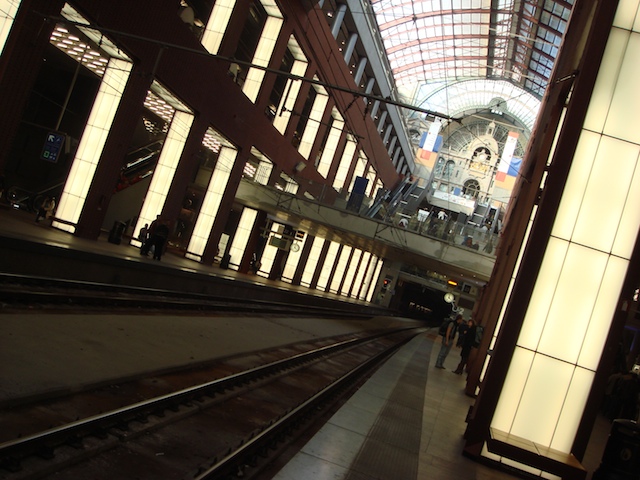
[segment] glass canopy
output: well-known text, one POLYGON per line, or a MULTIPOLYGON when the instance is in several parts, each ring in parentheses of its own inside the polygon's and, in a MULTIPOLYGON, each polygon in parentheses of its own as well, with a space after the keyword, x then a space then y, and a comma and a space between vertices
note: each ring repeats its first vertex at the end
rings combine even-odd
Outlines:
POLYGON ((575 0, 371 0, 396 84, 402 92, 412 92, 414 103, 426 103, 428 107, 449 115, 455 115, 462 106, 451 100, 464 94, 467 104, 486 103, 485 98, 501 98, 512 104, 517 118, 530 128, 536 115, 539 102, 545 91, 570 13, 575 0), (456 95, 451 92, 452 88, 458 89, 456 95))

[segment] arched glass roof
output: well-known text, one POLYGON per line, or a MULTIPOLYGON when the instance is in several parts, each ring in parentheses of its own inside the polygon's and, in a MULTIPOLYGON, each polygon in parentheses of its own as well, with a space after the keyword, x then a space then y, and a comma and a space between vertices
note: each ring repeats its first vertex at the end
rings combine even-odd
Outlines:
POLYGON ((508 115, 515 118, 531 132, 535 122, 540 103, 537 97, 510 82, 504 80, 484 79, 471 79, 448 84, 444 82, 437 84, 424 84, 419 86, 413 101, 419 107, 436 112, 446 112, 454 118, 459 117, 465 113, 491 111, 498 115, 508 115))
POLYGON ((525 125, 530 125, 537 112, 537 104, 544 94, 570 13, 575 0, 369 0, 374 11, 396 84, 402 91, 411 90, 417 97, 413 101, 427 100, 440 106, 436 110, 450 115, 461 107, 451 99, 467 91, 467 99, 458 101, 472 104, 487 96, 504 98, 514 108, 513 112, 525 125), (470 88, 477 88, 478 95, 474 101, 470 88), (535 112, 525 112, 533 107, 535 112))

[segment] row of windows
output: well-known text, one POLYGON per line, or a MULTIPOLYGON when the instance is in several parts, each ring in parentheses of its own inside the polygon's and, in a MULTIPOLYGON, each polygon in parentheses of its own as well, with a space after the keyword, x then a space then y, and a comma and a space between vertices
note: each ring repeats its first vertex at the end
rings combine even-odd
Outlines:
MULTIPOLYGON (((288 40, 288 47, 278 68, 285 75, 278 75, 271 88, 265 113, 283 135, 290 134, 294 145, 306 159, 318 140, 320 154, 314 160, 317 166, 319 156, 327 154, 327 142, 332 128, 342 128, 341 134, 346 135, 345 122, 333 113, 330 125, 320 125, 326 108, 333 108, 326 92, 316 86, 310 88, 300 111, 295 111, 301 89, 288 74, 309 77, 307 69, 309 61, 293 35, 288 40), (297 117, 293 125, 289 127, 289 119, 297 117)), ((273 0, 260 0, 250 4, 238 45, 231 57, 238 61, 230 65, 230 74, 248 97, 254 102, 258 99, 264 76, 264 71, 254 66, 268 67, 284 21, 283 16, 273 0)), ((363 92, 379 96, 380 92, 356 34, 347 25, 345 15, 349 13, 346 5, 337 5, 330 1, 322 1, 320 4, 336 40, 340 49, 357 85, 363 92)), ((237 0, 217 0, 214 4, 192 0, 182 0, 180 14, 185 22, 196 27, 192 29, 210 53, 218 55, 237 0), (208 16, 209 20, 206 24, 202 19, 208 16)), ((387 115, 385 106, 378 102, 369 106, 368 111, 392 157, 394 153, 391 146, 394 128, 387 115)), ((397 170, 401 173, 407 173, 407 165, 398 161, 397 170)))

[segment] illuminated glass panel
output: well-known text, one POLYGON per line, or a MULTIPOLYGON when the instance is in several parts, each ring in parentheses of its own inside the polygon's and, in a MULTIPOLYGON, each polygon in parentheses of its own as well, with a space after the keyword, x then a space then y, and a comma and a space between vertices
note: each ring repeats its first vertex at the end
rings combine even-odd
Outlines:
POLYGON ((229 21, 237 0, 216 0, 204 32, 201 42, 207 51, 212 54, 217 54, 229 21))
POLYGON ((194 228, 187 250, 187 258, 199 260, 203 253, 212 229, 223 195, 226 190, 227 185, 230 174, 237 156, 237 150, 234 148, 223 146, 221 150, 217 161, 201 207, 194 228))
POLYGON ((372 280, 378 260, 376 256, 366 252, 365 255, 368 255, 366 262, 364 275, 362 280, 362 284, 359 291, 358 298, 362 300, 366 300, 372 285, 372 280))
MULTIPOLYGON (((291 283, 296 270, 298 265, 301 258, 302 248, 292 249, 289 250, 287 258, 281 279, 281 280, 286 282, 291 283)), ((300 246, 302 244, 296 243, 300 246)))
MULTIPOLYGON (((284 90, 285 94, 281 99, 273 123, 276 129, 283 135, 291 117, 291 113, 293 109, 302 84, 301 80, 288 79, 284 90)), ((289 49, 294 56, 295 60, 291 69, 291 74, 303 77, 307 69, 308 61, 301 51, 294 39, 292 38, 289 43, 289 49)))
MULTIPOLYGON (((260 261, 261 266, 258 275, 264 277, 268 277, 276 257, 278 251, 278 247, 273 246, 268 241, 264 248, 260 261)), ((278 237, 278 229, 282 227, 280 224, 273 222, 271 226, 270 236, 276 235, 278 237)))
POLYGON ((319 290, 326 290, 328 285, 328 280, 331 274, 335 260, 338 249, 340 244, 336 242, 330 242, 324 262, 320 271, 318 280, 316 288, 319 290))
POLYGON ((366 300, 370 302, 372 301, 376 283, 383 265, 383 261, 380 259, 374 258, 375 268, 372 273, 369 282, 369 287, 368 291, 366 295, 366 300))
MULTIPOLYGON (((640 226, 638 207, 640 136, 618 120, 640 104, 640 96, 633 87, 638 73, 637 57, 640 52, 640 34, 615 27, 607 46, 579 143, 576 149, 558 214, 528 308, 521 333, 492 423, 493 427, 562 451, 570 451, 616 309, 623 281, 628 269, 628 260, 640 226), (610 208, 602 210, 597 204, 604 192, 613 194, 610 208)), ((632 9, 634 19, 639 11, 637 0, 632 9)), ((631 4, 623 1, 620 6, 627 12, 631 4)), ((617 16, 618 21, 628 25, 630 20, 617 16)))
POLYGON ((309 237, 314 241, 310 250, 308 258, 304 268, 303 273, 301 280, 301 285, 308 287, 310 287, 312 279, 319 261, 320 255, 324 242, 324 240, 318 237, 309 237))
POLYGON ((71 225, 54 221, 52 225, 62 230, 73 232, 80 215, 100 157, 129 76, 132 66, 128 61, 112 58, 108 64, 103 77, 86 126, 79 144, 56 211, 56 217, 72 224, 71 225))
POLYGON ((6 41, 15 18, 16 13, 21 2, 21 0, 0 0, 0 56, 3 51, 6 41))
MULTIPOLYGON (((267 68, 270 59, 283 23, 283 20, 275 4, 267 19, 259 42, 251 64, 267 68), (278 16, 271 16, 276 12, 278 16)), ((243 87, 243 91, 252 102, 256 100, 265 74, 264 70, 252 67, 249 70, 243 87)), ((271 10, 267 9, 268 13, 271 10)))
POLYGON ((317 168, 319 174, 326 178, 332 163, 344 126, 344 120, 337 110, 338 109, 333 108, 332 113, 333 120, 328 137, 319 162, 317 168))
POLYGON ((306 159, 308 159, 317 135, 328 100, 328 96, 324 88, 312 86, 311 88, 315 88, 316 94, 311 111, 298 148, 299 153, 306 159))
POLYGON ((334 273, 329 289, 330 292, 338 294, 338 288, 339 288, 346 271, 348 259, 352 249, 352 247, 344 245, 342 249, 341 253, 335 268, 334 273))
POLYGON ((355 140, 351 134, 347 134, 347 140, 333 183, 334 188, 339 191, 343 189, 352 160, 357 147, 355 140))
POLYGON ((229 268, 237 271, 245 250, 253 227, 257 216, 257 211, 249 208, 245 207, 242 212, 240 221, 237 228, 229 251, 231 258, 229 268))
POLYGON ((365 153, 362 151, 358 151, 357 163, 354 170, 348 190, 351 192, 357 177, 362 177, 366 169, 368 160, 365 153))
POLYGON ((370 257, 370 253, 359 250, 361 254, 359 257, 358 266, 358 270, 353 283, 353 287, 351 291, 351 297, 359 298, 360 297, 364 281, 364 275, 368 265, 370 257))
POLYGON ((340 295, 344 296, 348 296, 354 281, 355 273, 359 263, 361 251, 354 248, 353 253, 349 261, 349 263, 345 273, 343 284, 340 290, 340 295))
POLYGON ((150 224, 161 213, 179 161, 190 129, 194 118, 192 113, 180 111, 176 111, 169 129, 148 190, 134 231, 138 231, 145 224, 150 224))
POLYGON ((374 168, 370 167, 367 172, 366 177, 368 180, 367 189, 365 193, 366 196, 371 197, 372 197, 375 191, 376 184, 375 180, 377 175, 374 168))

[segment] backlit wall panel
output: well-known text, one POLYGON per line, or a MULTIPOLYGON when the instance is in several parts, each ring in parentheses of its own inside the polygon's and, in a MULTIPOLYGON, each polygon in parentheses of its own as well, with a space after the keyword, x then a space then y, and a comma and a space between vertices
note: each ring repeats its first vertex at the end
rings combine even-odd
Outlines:
POLYGON ((332 293, 338 294, 338 291, 348 265, 347 261, 348 262, 352 247, 344 245, 342 249, 341 253, 335 268, 334 275, 330 284, 329 291, 332 293))
POLYGON ((365 270, 362 282, 358 296, 359 299, 366 300, 370 289, 372 284, 372 278, 374 274, 377 263, 377 257, 367 252, 366 251, 365 255, 367 259, 365 264, 362 265, 363 270, 365 270))
POLYGON ((319 174, 326 178, 333 160, 344 126, 344 121, 335 107, 332 112, 333 122, 324 148, 319 162, 317 166, 317 170, 319 174))
POLYGON ((237 156, 237 150, 229 147, 222 146, 216 164, 200 209, 188 247, 186 256, 191 259, 200 260, 205 248, 218 212, 223 195, 226 190, 230 174, 237 156))
POLYGON ((345 273, 343 284, 340 290, 340 295, 344 296, 348 296, 354 281, 356 270, 358 266, 361 256, 361 251, 353 247, 353 253, 349 261, 348 266, 345 273))
MULTIPOLYGON (((367 166, 368 160, 365 153, 359 150, 358 154, 357 163, 352 176, 348 191, 351 192, 353 188, 355 181, 357 177, 361 177, 363 176, 367 166)), ((370 185, 367 186, 369 189, 370 185)))
POLYGON ((192 112, 176 111, 174 115, 159 158, 134 231, 138 231, 145 224, 150 224, 162 211, 166 197, 172 182, 190 129, 194 118, 192 112))
MULTIPOLYGON (((287 126, 291 117, 291 113, 293 109, 301 87, 303 83, 298 80, 288 79, 284 91, 285 93, 281 100, 273 122, 274 126, 280 133, 284 135, 287 126)), ((306 58, 300 53, 300 59, 296 58, 291 69, 291 74, 304 77, 308 64, 306 58)), ((295 51, 299 51, 296 40, 292 38, 289 40, 290 50, 292 50, 291 46, 293 41, 296 47, 295 51)))
POLYGON ((17 10, 22 0, 0 0, 0 56, 2 53, 10 30, 13 24, 17 10))
MULTIPOLYGON (((276 44, 278 36, 283 24, 283 19, 278 17, 270 16, 267 19, 260 39, 255 53, 251 63, 258 66, 267 67, 276 44)), ((252 102, 256 100, 265 74, 264 70, 253 67, 249 69, 243 88, 243 91, 252 102)), ((274 11, 278 8, 274 6, 274 11)))
POLYGON ((245 207, 242 212, 239 223, 233 238, 232 244, 229 251, 231 258, 229 267, 233 270, 238 270, 241 261, 257 216, 257 211, 249 208, 245 207))
MULTIPOLYGON (((258 275, 265 277, 268 277, 270 273, 274 263, 278 250, 278 248, 272 245, 270 245, 268 241, 264 247, 264 249, 260 261, 261 266, 258 275)), ((278 229, 282 227, 282 225, 275 222, 271 223, 270 237, 274 235, 279 238, 278 229)))
POLYGON ((368 265, 370 257, 370 253, 361 251, 361 255, 359 261, 358 270, 353 283, 353 287, 350 296, 356 298, 360 298, 361 293, 364 280, 364 275, 368 265))
POLYGON ((318 133, 321 121, 328 102, 328 96, 324 88, 311 86, 311 88, 315 88, 317 93, 310 112, 298 149, 299 153, 306 159, 308 158, 318 133))
MULTIPOLYGON (((287 258, 283 272, 281 278, 282 281, 289 283, 291 283, 296 271, 298 265, 301 258, 302 248, 296 249, 298 250, 290 249, 288 253, 287 258)), ((296 242, 299 247, 302 243, 296 242)))
POLYGON ((324 243, 324 239, 317 237, 308 237, 314 241, 310 250, 308 258, 304 268, 303 273, 301 280, 301 285, 303 286, 310 287, 320 256, 321 251, 324 243))
POLYGON ((384 262, 380 259, 376 259, 378 260, 374 260, 376 264, 370 281, 369 289, 366 296, 367 301, 371 302, 376 289, 375 288, 376 283, 379 278, 381 270, 384 262))
POLYGON ((347 176, 357 145, 352 135, 348 134, 347 137, 347 141, 341 157, 339 165, 333 182, 333 187, 340 192, 344 187, 347 176))
POLYGON ((86 126, 79 144, 56 211, 56 217, 70 223, 53 222, 54 227, 71 232, 75 232, 75 225, 79 218, 106 140, 131 71, 132 64, 126 60, 111 58, 108 63, 95 100, 86 126))
POLYGON ((237 0, 216 0, 204 32, 201 42, 207 51, 212 54, 217 54, 232 13, 237 0))
POLYGON ((640 36, 637 22, 638 0, 621 2, 576 150, 551 236, 526 314, 518 342, 492 423, 493 427, 562 451, 570 451, 617 305, 624 277, 640 225, 640 163, 640 131, 636 128, 634 114, 640 110, 640 96, 637 91, 637 79, 640 74, 640 36))
POLYGON ((327 253, 319 275, 316 288, 320 290, 326 290, 328 285, 328 280, 329 280, 340 244, 336 242, 330 242, 330 245, 327 251, 327 253))

